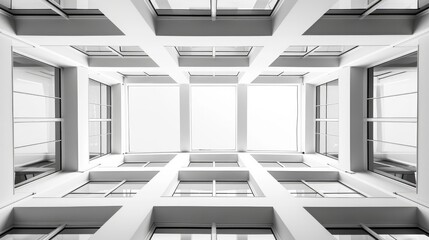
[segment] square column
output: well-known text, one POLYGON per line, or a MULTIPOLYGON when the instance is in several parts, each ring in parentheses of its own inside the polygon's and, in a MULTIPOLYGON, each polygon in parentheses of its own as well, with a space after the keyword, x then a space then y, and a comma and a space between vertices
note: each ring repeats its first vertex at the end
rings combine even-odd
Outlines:
POLYGON ((248 84, 238 84, 237 93, 237 151, 242 152, 248 151, 247 150, 247 94, 248 84))
POLYGON ((316 102, 315 98, 316 94, 316 86, 311 84, 304 84, 303 88, 303 93, 304 93, 302 106, 303 106, 302 110, 303 122, 304 125, 303 130, 303 136, 302 143, 303 145, 302 150, 306 153, 315 153, 315 113, 316 105, 315 107, 316 102))
POLYGON ((116 84, 111 86, 112 112, 112 140, 111 144, 113 154, 123 154, 125 151, 125 143, 126 135, 125 137, 126 130, 125 126, 126 118, 125 120, 126 113, 125 108, 126 110, 125 88, 123 84, 116 84))
POLYGON ((190 123, 190 85, 188 84, 180 84, 180 150, 183 152, 188 152, 191 150, 190 123))
POLYGON ((13 126, 14 125, 13 118, 13 81, 12 70, 13 66, 12 51, 12 43, 10 39, 0 36, 0 71, 2 75, 0 91, 0 155, 1 162, 0 173, 0 202, 11 199, 14 193, 14 159, 13 126))
POLYGON ((366 170, 366 157, 364 153, 365 132, 364 117, 364 101, 365 103, 364 95, 367 78, 367 72, 365 68, 350 67, 346 67, 340 70, 339 85, 339 167, 344 170, 353 171, 362 171, 366 170))
POLYGON ((89 166, 89 106, 88 108, 89 101, 88 90, 89 86, 88 69, 81 67, 71 67, 69 68, 64 68, 62 72, 63 94, 63 110, 64 128, 63 141, 64 145, 63 158, 63 171, 79 171, 86 170, 89 166))

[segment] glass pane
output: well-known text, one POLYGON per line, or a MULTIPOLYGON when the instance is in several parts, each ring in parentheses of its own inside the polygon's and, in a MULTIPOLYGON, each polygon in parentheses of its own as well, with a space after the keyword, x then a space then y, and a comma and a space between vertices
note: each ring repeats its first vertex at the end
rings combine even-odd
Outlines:
POLYGON ((15 148, 14 153, 15 179, 15 184, 17 184, 42 174, 56 171, 60 169, 61 142, 50 142, 52 143, 39 144, 26 147, 15 148))
POLYGON ((52 231, 55 229, 47 229, 49 228, 43 229, 39 229, 35 228, 33 229, 29 229, 13 228, 7 232, 3 235, 0 236, 0 240, 37 240, 41 239, 46 236, 52 231))
POLYGON ((213 196, 212 193, 174 193, 173 196, 176 197, 211 197, 213 196))
POLYGON ((221 193, 230 193, 228 194, 235 193, 247 193, 251 194, 252 192, 247 182, 216 182, 216 194, 221 193))
POLYGON ((111 193, 113 194, 109 194, 109 195, 105 197, 110 198, 131 198, 135 196, 137 194, 133 193, 111 193))
POLYGON ((14 54, 13 61, 14 61, 13 74, 13 91, 27 93, 44 96, 55 97, 57 96, 56 92, 55 79, 55 68, 50 66, 30 59, 16 54, 14 54))
POLYGON ((101 122, 95 121, 90 121, 89 124, 89 136, 99 136, 101 133, 101 122))
POLYGON ((389 96, 408 93, 417 92, 417 67, 412 68, 408 68, 408 70, 404 72, 404 68, 396 68, 398 69, 391 68, 389 69, 381 67, 374 68, 373 89, 373 98, 376 98, 385 96, 389 96))
POLYGON ((322 196, 320 194, 316 193, 291 193, 292 196, 300 198, 322 198, 322 196))
POLYGON ((239 167, 238 163, 234 162, 215 162, 215 167, 239 167))
POLYGON ((118 167, 142 167, 148 163, 144 162, 127 162, 125 163, 124 163, 118 167))
POLYGON ((110 134, 111 132, 111 122, 109 121, 104 121, 102 122, 101 123, 101 134, 106 135, 106 134, 110 134))
POLYGON ((89 81, 89 87, 88 91, 89 97, 89 103, 92 104, 101 104, 101 83, 98 82, 91 79, 89 81))
POLYGON ((316 134, 316 150, 317 152, 322 154, 326 154, 326 135, 320 134, 316 134))
POLYGON ((327 118, 326 113, 327 115, 326 110, 327 112, 326 108, 328 108, 324 105, 320 106, 317 106, 316 109, 316 118, 319 119, 325 119, 327 118))
POLYGON ((111 117, 111 107, 107 106, 102 106, 100 107, 101 111, 101 119, 110 119, 111 117))
POLYGON ((240 240, 244 239, 253 240, 275 240, 275 238, 271 230, 272 229, 259 229, 255 228, 249 229, 236 229, 218 228, 217 231, 217 240, 240 240))
POLYGON ((89 119, 100 119, 101 117, 101 106, 99 105, 93 104, 89 104, 89 119))
POLYGON ((326 145, 327 149, 326 150, 326 154, 336 158, 338 158, 339 148, 339 137, 335 136, 333 136, 327 135, 326 138, 327 140, 326 145))
POLYGON ((319 94, 318 99, 319 105, 326 105, 327 103, 327 89, 326 84, 324 84, 322 85, 319 86, 320 91, 319 89, 319 94))
POLYGON ((326 134, 326 128, 327 122, 323 121, 317 121, 316 124, 316 133, 319 133, 326 134))
POLYGON ((417 146, 417 123, 393 122, 367 122, 371 130, 372 127, 372 134, 369 134, 369 139, 401 144, 412 146, 417 146))
POLYGON ((301 182, 281 182, 281 185, 287 189, 290 193, 314 193, 316 192, 309 187, 303 183, 301 182))
POLYGON ((111 95, 108 92, 109 89, 107 85, 103 84, 101 84, 101 105, 108 105, 108 97, 111 95))
POLYGON ((211 162, 191 162, 188 167, 213 167, 213 163, 211 162))
POLYGON ((218 193, 217 192, 216 197, 253 197, 255 196, 251 193, 218 193))
POLYGON ((235 149, 236 139, 236 86, 212 86, 208 87, 204 86, 191 86, 191 128, 192 149, 235 149))
POLYGON ((93 136, 89 137, 89 157, 90 159, 98 156, 101 155, 101 137, 99 136, 93 136))
POLYGON ((130 152, 157 152, 180 151, 180 104, 179 87, 175 86, 138 86, 130 86, 128 95, 129 105, 129 138, 130 152))
POLYGON ((169 163, 167 162, 151 162, 147 165, 145 166, 148 167, 163 167, 167 165, 169 163))
POLYGON ((123 184, 118 188, 113 191, 113 193, 136 193, 142 189, 147 183, 148 182, 126 182, 123 184))
POLYGON ((354 193, 356 194, 339 194, 333 193, 335 194, 327 193, 323 195, 327 198, 363 198, 365 197, 360 194, 354 193))
POLYGON ((89 240, 94 234, 98 229, 93 228, 90 228, 86 229, 66 229, 62 230, 59 234, 55 236, 52 240, 89 240))
POLYGON ((335 104, 339 103, 339 91, 338 84, 339 84, 338 80, 336 80, 327 83, 327 104, 335 104))
POLYGON ((326 108, 326 118, 329 119, 338 119, 339 117, 339 106, 338 104, 334 104, 332 105, 327 105, 326 108))
POLYGON ((92 193, 87 194, 83 193, 75 194, 71 193, 67 195, 63 198, 104 198, 104 193, 97 193, 99 194, 95 193, 91 194, 92 193))
POLYGON ((374 238, 365 231, 362 229, 326 229, 338 240, 344 240, 348 239, 359 240, 375 240, 375 238, 374 238))
POLYGON ((218 0, 217 5, 217 9, 222 10, 273 10, 277 2, 277 0, 260 1, 256 0, 237 0, 233 1, 227 0, 218 0))
POLYGON ((150 1, 155 9, 175 9, 200 10, 205 9, 209 10, 210 8, 210 1, 208 0, 202 0, 204 1, 198 0, 176 0, 172 1, 158 0, 150 0, 150 1))
POLYGON ((339 182, 307 182, 307 183, 310 187, 314 189, 318 192, 325 193, 354 193, 356 192, 344 185, 339 182))
POLYGON ((18 122, 14 124, 14 148, 18 147, 25 146, 38 143, 42 143, 51 141, 60 140, 59 134, 56 134, 56 130, 60 131, 61 123, 49 122, 18 122))
POLYGON ((13 98, 14 104, 14 117, 17 118, 23 117, 30 118, 55 118, 56 116, 55 112, 56 106, 60 104, 60 100, 57 99, 32 95, 17 93, 13 93, 14 99, 13 98))
POLYGON ((175 192, 176 193, 212 193, 213 188, 212 183, 213 182, 180 182, 175 192))
POLYGON ((152 234, 151 240, 189 240, 195 240, 211 240, 211 229, 209 228, 156 228, 153 235, 152 234))
POLYGON ((428 240, 429 238, 428 234, 426 233, 422 230, 417 228, 402 228, 389 229, 373 228, 373 230, 386 240, 428 240))
POLYGON ((248 146, 248 150, 272 150, 297 151, 298 143, 297 144, 298 104, 298 86, 248 86, 248 106, 247 117, 248 123, 247 128, 248 132, 247 136, 248 146))
POLYGON ((111 135, 109 134, 107 135, 101 135, 101 154, 106 154, 110 153, 110 143, 111 135))
POLYGON ((72 193, 106 193, 108 192, 118 185, 121 182, 89 182, 84 185, 73 191, 72 193))
POLYGON ((327 128, 327 134, 330 135, 339 136, 339 122, 329 121, 331 122, 326 122, 327 128))
POLYGON ((281 162, 282 165, 288 168, 305 168, 309 167, 309 166, 303 163, 297 162, 298 163, 285 162, 281 162))
MULTIPOLYGON (((377 2, 377 0, 346 0, 342 1, 338 1, 331 9, 366 9, 370 7, 374 2, 377 2)), ((384 3, 380 5, 380 9, 417 9, 418 7, 418 1, 416 0, 384 0, 385 3, 384 3)))
POLYGON ((282 166, 276 162, 258 162, 262 165, 260 166, 267 167, 281 168, 282 166))
POLYGON ((396 96, 378 99, 368 100, 368 104, 372 105, 373 111, 373 118, 398 118, 402 117, 417 118, 417 93, 413 94, 396 96))

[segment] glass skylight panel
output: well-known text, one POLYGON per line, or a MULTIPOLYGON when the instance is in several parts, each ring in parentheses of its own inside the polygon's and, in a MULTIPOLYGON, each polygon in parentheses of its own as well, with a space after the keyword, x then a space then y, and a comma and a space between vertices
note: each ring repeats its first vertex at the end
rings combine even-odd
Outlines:
POLYGON ((368 233, 364 230, 360 228, 354 228, 356 229, 351 228, 347 229, 343 229, 337 228, 339 229, 331 228, 330 229, 326 229, 338 240, 346 239, 361 240, 375 240, 375 238, 373 237, 368 233))
POLYGON ((356 46, 290 46, 285 50, 281 56, 301 57, 310 56, 317 56, 338 57, 356 48, 356 46))
POLYGON ((143 167, 148 164, 147 163, 147 162, 126 162, 122 164, 118 167, 143 167))
POLYGON ((19 239, 30 240, 37 240, 41 239, 46 236, 55 229, 53 228, 14 228, 1 235, 0 236, 0 240, 12 240, 16 239, 21 240, 19 239))
POLYGON ((280 182, 283 187, 288 190, 290 194, 296 197, 301 197, 310 198, 314 197, 337 198, 363 198, 364 196, 338 181, 326 181, 322 182, 308 181, 309 182, 303 181, 290 181, 286 182, 280 182))
MULTIPOLYGON (((374 4, 378 2, 380 0, 344 0, 340 1, 337 1, 331 9, 366 9, 370 7, 374 4)), ((417 0, 383 0, 383 3, 379 5, 378 9, 418 9, 419 7, 419 1, 417 0)))
POLYGON ((387 228, 376 228, 371 227, 370 230, 371 230, 371 234, 365 230, 361 228, 330 228, 326 229, 337 239, 340 240, 345 239, 368 240, 378 239, 389 240, 428 240, 429 236, 426 232, 421 229, 417 228, 401 228, 397 227, 387 228))
POLYGON ((130 152, 168 152, 180 150, 180 107, 179 86, 130 86, 128 89, 129 107, 128 111, 129 117, 129 140, 130 152))
POLYGON ((190 167, 213 167, 213 163, 211 162, 189 162, 191 163, 187 166, 190 167))
POLYGON ((73 193, 106 193, 111 189, 118 185, 121 182, 88 182, 88 183, 73 191, 73 193))
POLYGON ((184 46, 180 47, 175 47, 178 52, 180 56, 214 56, 212 57, 219 56, 247 56, 250 52, 252 48, 253 47, 235 46, 218 46, 214 47, 210 46, 184 46))
POLYGON ((297 151, 298 145, 298 86, 288 85, 278 85, 274 86, 264 85, 259 86, 248 86, 247 136, 248 150, 274 150, 297 151))
POLYGON ((238 163, 236 162, 215 162, 215 167, 239 167, 238 163))
POLYGON ((167 165, 169 163, 167 162, 150 162, 144 167, 163 167, 167 165))
POLYGON ((76 49, 90 56, 117 56, 117 54, 115 53, 106 46, 72 46, 76 49))
POLYGON ((211 182, 180 182, 175 192, 175 194, 181 193, 180 194, 184 193, 188 194, 193 193, 204 194, 208 194, 212 195, 213 187, 213 183, 211 182))
POLYGON ((191 141, 192 149, 197 150, 213 150, 226 149, 231 150, 236 148, 236 86, 191 86, 191 141))
POLYGON ((207 240, 211 240, 212 238, 211 233, 211 229, 209 228, 156 228, 151 238, 151 240, 180 240, 184 239, 207 240))
POLYGON ((276 240, 271 229, 256 228, 248 229, 244 229, 222 228, 218 228, 217 231, 217 240, 237 240, 241 239, 256 240, 276 240))
POLYGON ((252 194, 252 192, 247 182, 225 182, 217 181, 216 184, 216 194, 252 194))
POLYGON ((211 4, 210 0, 149 0, 155 10, 158 16, 159 15, 210 15, 210 10, 211 4))

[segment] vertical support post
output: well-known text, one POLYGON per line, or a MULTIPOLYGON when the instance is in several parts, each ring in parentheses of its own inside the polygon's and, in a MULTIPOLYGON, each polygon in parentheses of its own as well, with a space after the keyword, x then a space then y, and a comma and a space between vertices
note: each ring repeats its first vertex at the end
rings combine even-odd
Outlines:
POLYGON ((14 193, 14 161, 13 128, 13 80, 12 71, 13 67, 12 50, 12 41, 0 35, 0 71, 2 74, 2 84, 0 88, 0 156, 1 161, 0 174, 0 202, 11 199, 14 193))
POLYGON ((418 135, 417 166, 418 166, 417 173, 417 193, 420 199, 427 203, 429 200, 429 176, 428 172, 429 168, 429 164, 428 160, 429 156, 429 150, 428 146, 429 142, 429 109, 426 104, 429 100, 429 84, 428 80, 429 76, 429 71, 428 67, 429 63, 429 36, 426 36, 419 39, 418 66, 418 135))
POLYGON ((68 171, 78 171, 85 170, 89 165, 89 127, 88 104, 89 100, 88 91, 89 86, 88 71, 86 68, 80 67, 72 67, 63 69, 63 104, 64 108, 63 112, 64 126, 64 139, 63 143, 65 144, 63 156, 63 170, 68 171))
POLYGON ((180 133, 181 131, 180 138, 180 150, 183 152, 188 152, 191 150, 190 123, 190 85, 188 84, 180 84, 180 133))
POLYGON ((117 154, 123 154, 125 151, 125 134, 127 130, 125 128, 125 101, 126 103, 125 94, 125 88, 123 84, 116 84, 111 86, 112 100, 112 153, 117 154))
POLYGON ((316 109, 315 104, 315 91, 316 87, 311 84, 304 84, 303 91, 304 95, 302 99, 304 100, 302 104, 303 107, 301 111, 302 111, 303 121, 304 125, 303 132, 303 139, 302 143, 303 145, 302 150, 306 153, 315 153, 315 113, 316 109))
POLYGON ((364 100, 365 83, 367 79, 366 68, 346 67, 340 70, 339 87, 339 163, 339 167, 345 170, 352 171, 364 171, 366 168, 366 163, 364 153, 364 100))
POLYGON ((247 90, 249 85, 247 84, 238 84, 237 93, 237 151, 242 152, 248 151, 247 150, 247 90))

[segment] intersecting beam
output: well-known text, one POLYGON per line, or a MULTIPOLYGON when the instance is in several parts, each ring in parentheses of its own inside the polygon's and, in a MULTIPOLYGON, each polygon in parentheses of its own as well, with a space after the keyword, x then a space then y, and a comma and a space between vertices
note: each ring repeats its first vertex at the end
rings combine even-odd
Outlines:
POLYGON ((335 2, 337 0, 320 0, 316 1, 312 0, 296 0, 294 1, 284 1, 277 12, 274 16, 273 27, 274 30, 272 38, 268 41, 260 51, 256 51, 250 55, 250 68, 247 72, 240 74, 239 79, 240 83, 251 83, 259 74, 270 66, 286 48, 292 44, 291 40, 300 37, 305 32, 321 17, 326 13, 335 2))
POLYGON ((170 49, 165 47, 159 42, 155 33, 155 20, 152 14, 152 11, 144 1, 138 0, 113 0, 109 1, 101 0, 93 0, 94 5, 120 29, 129 37, 141 40, 138 46, 142 48, 148 55, 161 69, 167 73, 178 83, 185 83, 189 82, 188 74, 182 71, 179 67, 177 54, 170 49))

